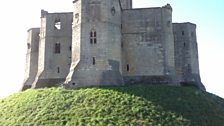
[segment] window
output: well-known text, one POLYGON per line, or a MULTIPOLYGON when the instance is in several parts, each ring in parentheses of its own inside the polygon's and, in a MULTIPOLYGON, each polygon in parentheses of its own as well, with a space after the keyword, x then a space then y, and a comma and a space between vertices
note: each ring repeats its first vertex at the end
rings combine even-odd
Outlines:
POLYGON ((115 7, 113 7, 112 6, 111 11, 112 16, 114 16, 116 12, 115 7))
POLYGON ((129 71, 129 64, 127 64, 127 65, 126 68, 127 66, 127 71, 129 71))
POLYGON ((90 33, 90 44, 96 44, 97 42, 97 37, 96 39, 97 35, 97 34, 95 30, 92 30, 90 33))
POLYGON ((57 67, 57 73, 60 73, 60 67, 57 67))
POLYGON ((72 46, 69 46, 69 50, 72 51, 72 46))
POLYGON ((56 19, 54 23, 54 29, 56 30, 60 30, 61 28, 61 23, 60 19, 56 19))
POLYGON ((60 43, 56 43, 55 46, 55 53, 60 53, 60 43))
POLYGON ((96 64, 95 59, 95 57, 93 57, 92 60, 92 64, 95 65, 96 64))
POLYGON ((185 33, 184 32, 183 30, 182 33, 183 37, 185 33))
POLYGON ((171 21, 167 21, 167 27, 170 27, 171 25, 171 21))

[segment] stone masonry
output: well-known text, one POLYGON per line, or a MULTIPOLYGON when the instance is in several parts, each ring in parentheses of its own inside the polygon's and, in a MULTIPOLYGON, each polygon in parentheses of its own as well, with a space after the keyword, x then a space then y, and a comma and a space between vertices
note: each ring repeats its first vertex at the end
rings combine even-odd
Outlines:
POLYGON ((61 86, 71 89, 82 87, 102 86, 111 85, 140 84, 156 84, 179 85, 194 85, 200 89, 205 90, 200 78, 197 41, 196 32, 196 25, 188 22, 184 23, 172 23, 172 7, 168 4, 162 7, 146 8, 132 8, 132 0, 73 0, 74 11, 67 13, 49 13, 43 10, 41 12, 41 28, 31 28, 28 32, 26 71, 23 90, 30 88, 56 87, 61 86))

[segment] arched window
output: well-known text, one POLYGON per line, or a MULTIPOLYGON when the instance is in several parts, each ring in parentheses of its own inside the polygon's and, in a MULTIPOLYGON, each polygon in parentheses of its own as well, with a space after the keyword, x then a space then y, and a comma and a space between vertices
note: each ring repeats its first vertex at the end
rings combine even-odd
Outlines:
POLYGON ((91 30, 90 35, 90 44, 96 44, 97 42, 97 34, 95 30, 91 30))

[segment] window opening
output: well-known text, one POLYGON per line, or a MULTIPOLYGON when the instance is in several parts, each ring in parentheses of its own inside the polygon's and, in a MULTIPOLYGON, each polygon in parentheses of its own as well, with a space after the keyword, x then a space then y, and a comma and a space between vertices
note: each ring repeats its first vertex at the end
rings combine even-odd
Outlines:
POLYGON ((92 30, 90 33, 90 44, 96 44, 97 42, 97 34, 95 30, 92 30))
POLYGON ((185 33, 184 32, 183 30, 182 33, 183 37, 185 33))
POLYGON ((126 68, 127 66, 127 71, 129 71, 129 64, 127 64, 127 65, 126 68))
POLYGON ((72 46, 69 46, 69 50, 71 51, 72 50, 72 46))
POLYGON ((60 53, 60 43, 56 43, 55 46, 55 53, 60 53))
POLYGON ((60 30, 61 28, 61 23, 60 19, 56 19, 55 21, 54 28, 56 30, 60 30))
POLYGON ((92 64, 95 65, 96 64, 95 59, 95 57, 93 57, 92 60, 92 64))
POLYGON ((60 73, 60 67, 57 67, 57 73, 60 73))
POLYGON ((115 7, 112 7, 111 10, 112 15, 114 16, 116 12, 115 7))

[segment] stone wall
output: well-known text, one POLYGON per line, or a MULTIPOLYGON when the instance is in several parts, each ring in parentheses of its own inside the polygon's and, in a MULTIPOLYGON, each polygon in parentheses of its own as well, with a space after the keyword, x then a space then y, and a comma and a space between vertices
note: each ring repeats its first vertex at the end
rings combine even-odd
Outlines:
POLYGON ((201 84, 200 75, 199 69, 198 52, 196 32, 196 25, 191 23, 187 23, 189 22, 185 23, 175 23, 173 24, 175 45, 175 61, 177 77, 178 78, 180 83, 197 83, 199 86, 200 87, 204 89, 204 86, 201 84))
POLYGON ((121 8, 118 0, 97 0, 99 1, 91 0, 84 0, 80 1, 76 1, 74 4, 75 8, 74 13, 74 20, 77 15, 79 15, 80 20, 73 23, 73 31, 78 31, 73 33, 73 55, 79 55, 80 59, 73 57, 73 65, 67 78, 66 83, 72 87, 94 86, 101 85, 108 85, 121 84, 123 83, 121 73, 121 8))
POLYGON ((38 74, 34 83, 33 82, 33 86, 34 88, 45 87, 47 84, 50 87, 57 83, 62 83, 65 79, 69 71, 69 70, 71 63, 71 53, 72 31, 72 21, 73 13, 49 13, 45 11, 42 10, 41 21, 40 37, 39 56, 39 63, 38 74), (54 84, 50 84, 52 79, 53 83, 54 81, 54 84), (56 81, 59 80, 58 82, 56 81))
POLYGON ((62 85, 68 88, 73 88, 106 85, 141 84, 143 83, 152 84, 169 84, 174 85, 196 83, 199 88, 205 89, 200 79, 197 42, 196 37, 196 25, 191 23, 172 23, 172 7, 168 4, 162 7, 132 9, 132 0, 73 0, 74 12, 62 13, 49 13, 43 10, 41 12, 41 25, 40 29, 31 29, 28 33, 28 47, 26 66, 26 72, 23 89, 29 88, 32 84, 32 88, 53 87, 62 85))
MULTIPOLYGON (((122 14, 122 46, 123 66, 122 64, 123 71, 123 75, 128 80, 137 81, 136 83, 141 82, 141 75, 143 79, 144 78, 143 82, 150 83, 153 81, 152 76, 157 77, 155 78, 161 78, 162 76, 170 76, 171 78, 175 76, 174 51, 174 45, 172 27, 172 8, 168 5, 161 8, 150 8, 138 9, 124 10, 122 14), (139 79, 131 79, 133 78, 137 78, 139 79), (148 81, 146 80, 149 76, 148 81)), ((170 82, 170 78, 166 83, 170 82)), ((129 81, 128 81, 128 83, 134 83, 129 81)), ((163 78, 169 78, 165 77, 163 78)), ((153 80, 159 80, 155 79, 153 80)))
POLYGON ((26 60, 25 77, 23 84, 24 82, 24 84, 22 88, 22 90, 24 90, 31 87, 31 86, 35 79, 38 69, 38 58, 39 42, 39 36, 40 28, 32 28, 28 30, 27 47, 26 60))

